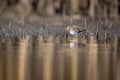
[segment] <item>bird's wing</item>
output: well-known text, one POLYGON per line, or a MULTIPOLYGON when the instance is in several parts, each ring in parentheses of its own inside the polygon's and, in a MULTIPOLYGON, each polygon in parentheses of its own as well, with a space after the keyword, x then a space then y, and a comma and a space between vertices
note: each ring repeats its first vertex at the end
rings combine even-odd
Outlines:
POLYGON ((75 32, 79 32, 86 31, 88 29, 82 28, 79 26, 74 26, 70 28, 72 29, 70 30, 74 30, 75 32))
POLYGON ((79 32, 81 30, 77 27, 72 27, 71 29, 76 32, 79 32))

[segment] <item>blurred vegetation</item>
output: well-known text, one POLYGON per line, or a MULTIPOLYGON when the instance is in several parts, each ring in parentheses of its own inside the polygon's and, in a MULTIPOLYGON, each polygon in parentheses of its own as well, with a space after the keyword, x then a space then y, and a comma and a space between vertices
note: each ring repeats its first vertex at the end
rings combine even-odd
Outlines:
POLYGON ((36 13, 42 16, 47 16, 66 15, 66 16, 69 15, 76 15, 92 17, 92 18, 99 17, 111 18, 115 17, 113 18, 118 18, 120 14, 120 4, 119 6, 120 0, 0 0, 0 14, 7 12, 9 14, 14 12, 16 14, 21 14, 25 16, 29 16, 31 14, 36 13))

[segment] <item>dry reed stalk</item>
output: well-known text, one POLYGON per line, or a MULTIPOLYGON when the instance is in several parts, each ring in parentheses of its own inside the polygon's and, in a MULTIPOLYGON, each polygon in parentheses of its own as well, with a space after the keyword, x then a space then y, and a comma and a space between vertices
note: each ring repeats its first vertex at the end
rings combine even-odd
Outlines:
POLYGON ((105 19, 104 28, 105 26, 105 35, 104 33, 105 38, 103 39, 107 40, 108 30, 107 25, 108 21, 109 20, 105 19))
POLYGON ((85 28, 87 29, 87 19, 85 18, 84 20, 85 24, 85 28))
POLYGON ((106 29, 105 32, 105 40, 107 40, 108 29, 106 29))
POLYGON ((99 26, 97 22, 97 26, 95 27, 97 27, 96 32, 96 37, 98 40, 98 38, 99 26))
POLYGON ((70 20, 70 24, 73 25, 73 18, 71 16, 70 20))
POLYGON ((111 29, 113 24, 112 22, 111 22, 108 28, 109 29, 111 29))
POLYGON ((5 30, 3 26, 2 31, 2 35, 4 35, 5 34, 5 30))
POLYGON ((8 32, 11 33, 12 24, 11 20, 8 27, 8 32))

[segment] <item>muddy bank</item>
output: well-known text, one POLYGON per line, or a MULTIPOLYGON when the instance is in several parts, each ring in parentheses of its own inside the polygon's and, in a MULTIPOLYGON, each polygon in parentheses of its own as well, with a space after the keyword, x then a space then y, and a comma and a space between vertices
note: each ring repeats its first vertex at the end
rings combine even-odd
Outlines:
POLYGON ((98 19, 94 20, 89 18, 85 19, 86 18, 75 19, 71 19, 71 17, 61 18, 62 17, 49 18, 45 17, 47 18, 37 17, 30 17, 25 19, 19 18, 17 17, 16 19, 15 17, 13 18, 8 17, 4 16, 1 16, 0 21, 0 35, 3 36, 3 35, 6 36, 11 36, 26 35, 30 35, 34 36, 39 35, 47 35, 64 36, 65 34, 65 30, 67 25, 78 25, 84 28, 86 28, 87 27, 89 31, 88 34, 90 33, 94 33, 94 35, 98 35, 99 40, 100 39, 104 39, 106 35, 108 37, 106 38, 111 38, 115 35, 118 34, 116 35, 120 36, 120 30, 119 25, 120 23, 113 20, 98 19))

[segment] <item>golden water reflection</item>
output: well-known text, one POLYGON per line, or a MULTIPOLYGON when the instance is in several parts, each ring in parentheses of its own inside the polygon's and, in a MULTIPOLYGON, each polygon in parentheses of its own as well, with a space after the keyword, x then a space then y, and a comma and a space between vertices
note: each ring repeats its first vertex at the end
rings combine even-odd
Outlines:
POLYGON ((25 38, 16 38, 18 37, 12 38, 4 38, 0 38, 0 80, 120 80, 120 64, 119 47, 119 42, 117 37, 115 37, 110 41, 109 42, 103 41, 98 41, 94 36, 90 36, 89 39, 78 39, 73 41, 68 42, 60 37, 48 36, 50 37, 40 36, 36 37, 38 38, 35 38, 28 36, 25 38))

